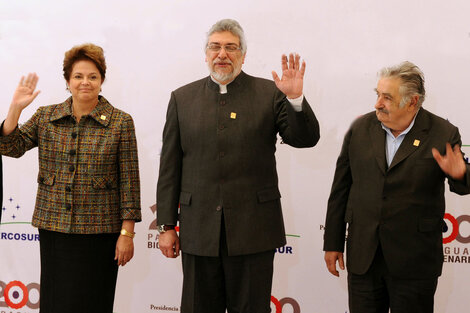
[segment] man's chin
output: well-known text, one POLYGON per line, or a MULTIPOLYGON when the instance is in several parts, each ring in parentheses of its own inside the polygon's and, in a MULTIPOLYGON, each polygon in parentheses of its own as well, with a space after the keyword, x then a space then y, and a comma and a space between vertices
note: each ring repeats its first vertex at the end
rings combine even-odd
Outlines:
POLYGON ((213 71, 211 74, 215 79, 221 82, 222 82, 234 79, 233 78, 233 72, 227 73, 221 73, 213 71))

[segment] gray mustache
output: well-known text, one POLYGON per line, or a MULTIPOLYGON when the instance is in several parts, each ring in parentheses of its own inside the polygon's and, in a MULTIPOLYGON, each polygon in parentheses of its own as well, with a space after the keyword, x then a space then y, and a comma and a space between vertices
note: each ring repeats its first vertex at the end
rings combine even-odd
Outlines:
POLYGON ((232 65, 234 65, 231 63, 233 62, 228 59, 222 60, 218 58, 213 61, 213 65, 215 65, 217 63, 226 63, 232 65))

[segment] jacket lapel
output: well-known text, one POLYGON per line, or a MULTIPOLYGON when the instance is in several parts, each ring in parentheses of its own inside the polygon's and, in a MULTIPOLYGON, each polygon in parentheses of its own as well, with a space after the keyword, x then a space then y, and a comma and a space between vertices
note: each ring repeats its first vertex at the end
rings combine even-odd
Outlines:
POLYGON ((383 130, 379 121, 375 120, 370 127, 369 132, 371 139, 372 148, 373 148, 376 160, 381 171, 385 174, 387 166, 385 154, 385 131, 383 130))
POLYGON ((427 138, 430 120, 427 114, 427 111, 421 108, 418 113, 413 126, 409 132, 405 137, 399 148, 396 153, 388 170, 390 170, 418 149, 427 138))

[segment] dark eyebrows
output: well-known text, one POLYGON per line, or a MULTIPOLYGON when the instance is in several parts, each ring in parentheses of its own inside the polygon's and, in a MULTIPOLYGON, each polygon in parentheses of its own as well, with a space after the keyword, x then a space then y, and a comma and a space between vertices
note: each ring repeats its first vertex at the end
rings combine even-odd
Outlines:
MULTIPOLYGON (((80 75, 84 75, 83 73, 79 72, 72 72, 72 75, 78 75, 76 74, 80 75)), ((88 74, 88 76, 93 75, 98 75, 98 72, 92 72, 88 74)))

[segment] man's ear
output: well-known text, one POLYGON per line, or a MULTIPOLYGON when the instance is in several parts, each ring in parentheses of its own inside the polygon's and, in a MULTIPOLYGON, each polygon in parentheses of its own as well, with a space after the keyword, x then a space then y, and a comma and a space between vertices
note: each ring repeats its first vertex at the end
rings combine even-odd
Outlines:
POLYGON ((418 95, 413 95, 410 100, 409 104, 409 108, 413 110, 416 110, 418 107, 418 103, 420 96, 418 95))

